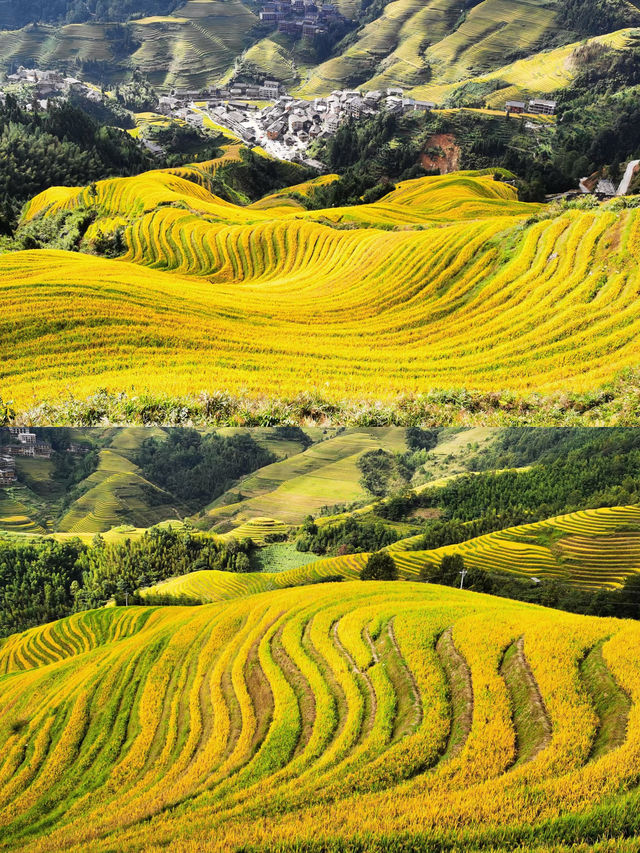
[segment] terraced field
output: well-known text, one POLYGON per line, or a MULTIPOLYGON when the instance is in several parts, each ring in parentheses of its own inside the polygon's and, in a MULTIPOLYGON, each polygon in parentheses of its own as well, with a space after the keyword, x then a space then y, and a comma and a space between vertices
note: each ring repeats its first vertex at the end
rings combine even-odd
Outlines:
POLYGON ((61 533, 101 533, 123 524, 139 527, 150 527, 158 522, 181 517, 183 507, 174 507, 174 499, 142 476, 139 468, 121 454, 111 449, 102 449, 98 469, 82 483, 85 490, 59 522, 58 528, 61 533))
POLYGON ((281 520, 265 517, 257 517, 251 519, 236 527, 228 533, 221 536, 223 539, 232 537, 238 539, 251 538, 256 545, 261 545, 268 541, 267 537, 285 535, 289 529, 281 520))
POLYGON ((130 47, 123 55, 123 34, 121 25, 97 23, 70 24, 60 27, 37 25, 14 31, 0 31, 0 54, 3 63, 48 68, 62 65, 70 68, 74 61, 96 60, 109 65, 115 79, 122 78, 132 67, 138 67, 158 86, 200 88, 219 80, 233 67, 235 57, 251 43, 250 32, 259 19, 248 6, 237 0, 189 0, 170 15, 140 18, 125 24, 130 47))
POLYGON ((200 570, 168 580, 141 590, 142 596, 167 595, 190 598, 207 603, 216 602, 254 593, 324 582, 342 578, 350 580, 358 579, 369 554, 357 554, 314 560, 305 565, 287 571, 238 573, 218 570, 200 570))
MULTIPOLYGON (((444 554, 460 553, 464 558, 466 568, 476 568, 495 573, 508 572, 518 576, 546 581, 555 579, 585 589, 618 588, 631 575, 640 571, 640 507, 631 506, 586 510, 492 533, 459 544, 425 551, 415 550, 421 539, 416 536, 396 542, 385 549, 392 555, 402 580, 417 580, 423 566, 438 566, 444 554)), ((184 595, 208 602, 218 601, 241 594, 312 583, 327 577, 357 578, 369 554, 358 554, 336 557, 327 557, 294 570, 275 573, 249 573, 242 575, 217 571, 199 571, 169 580, 148 590, 151 594, 160 593, 184 595)), ((230 535, 240 537, 236 529, 230 535)))
POLYGON ((347 503, 368 497, 367 493, 360 483, 361 473, 357 465, 358 458, 365 452, 382 449, 392 452, 403 452, 407 450, 405 431, 397 428, 373 428, 368 430, 355 428, 345 430, 338 435, 330 436, 301 452, 262 468, 247 476, 208 507, 203 514, 214 526, 222 522, 238 524, 256 516, 267 515, 278 519, 287 524, 300 524, 308 514, 316 515, 324 506, 347 503), (242 499, 236 500, 239 492, 242 499))
POLYGON ((636 650, 640 637, 638 623, 581 617, 474 594, 416 584, 352 583, 264 593, 197 608, 112 608, 85 613, 7 639, 0 646, 0 735, 5 746, 0 764, 0 845, 4 850, 79 851, 159 849, 170 844, 173 850, 318 850, 356 845, 366 850, 449 849, 474 846, 536 848, 560 836, 565 844, 634 834, 638 802, 637 767, 640 756, 640 673, 636 650))
POLYGON ((388 547, 401 572, 407 577, 415 576, 424 565, 437 565, 444 554, 459 553, 463 556, 467 567, 481 568, 488 571, 507 571, 518 575, 543 579, 555 578, 587 589, 614 588, 621 585, 627 577, 640 571, 640 508, 635 506, 586 510, 527 525, 522 525, 482 536, 460 544, 428 551, 406 551, 403 541, 388 547))
POLYGON ((33 507, 28 506, 20 497, 20 490, 15 488, 10 491, 3 488, 0 492, 0 530, 12 533, 40 534, 45 532, 45 528, 34 519, 33 507))
POLYGON ((64 208, 96 205, 105 228, 125 217, 128 252, 121 261, 56 252, 22 252, 0 257, 0 307, 7 322, 0 328, 0 381, 18 407, 73 394, 82 398, 98 389, 173 395, 195 395, 220 389, 257 398, 292 399, 304 389, 340 406, 346 401, 396 401, 400 395, 455 388, 516 393, 593 391, 638 362, 636 294, 639 274, 640 217, 637 209, 571 210, 536 221, 540 207, 519 202, 512 186, 476 172, 407 181, 376 204, 322 211, 246 208, 221 201, 206 191, 203 167, 164 172, 98 183, 96 198, 83 189, 49 190, 36 198, 25 213, 28 219, 64 208), (69 360, 71 350, 84 356, 69 360))
MULTIPOLYGON (((356 84, 366 89, 381 89, 391 86, 401 86, 415 96, 433 99, 438 103, 462 84, 495 79, 501 83, 499 99, 501 105, 518 92, 508 91, 505 84, 519 84, 519 92, 540 95, 568 85, 572 74, 571 53, 582 41, 558 24, 558 4, 527 0, 506 3, 502 0, 482 0, 461 14, 461 7, 452 0, 428 0, 422 3, 411 0, 396 0, 386 4, 380 15, 361 29, 342 52, 308 71, 297 91, 307 96, 324 94, 356 84), (546 41, 564 45, 551 51, 541 51, 539 46, 546 41), (514 63, 507 60, 514 54, 519 57, 514 63)), ((627 8, 629 28, 592 39, 624 50, 636 42, 640 13, 629 4, 627 8)))

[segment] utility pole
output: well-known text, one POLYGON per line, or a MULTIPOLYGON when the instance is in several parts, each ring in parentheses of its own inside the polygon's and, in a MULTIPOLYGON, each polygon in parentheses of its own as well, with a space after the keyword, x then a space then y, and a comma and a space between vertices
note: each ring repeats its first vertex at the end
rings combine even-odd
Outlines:
POLYGON ((461 591, 463 588, 464 580, 468 572, 464 567, 460 572, 461 577, 460 586, 461 591))

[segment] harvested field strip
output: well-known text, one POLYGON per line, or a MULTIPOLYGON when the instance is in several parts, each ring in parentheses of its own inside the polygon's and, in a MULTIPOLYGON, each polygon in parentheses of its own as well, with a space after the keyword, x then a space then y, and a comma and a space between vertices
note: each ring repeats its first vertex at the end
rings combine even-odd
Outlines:
POLYGON ((521 637, 506 650, 501 668, 501 672, 510 692, 514 728, 516 733, 516 758, 514 767, 530 761, 551 742, 551 723, 533 675, 524 654, 523 638, 521 637))

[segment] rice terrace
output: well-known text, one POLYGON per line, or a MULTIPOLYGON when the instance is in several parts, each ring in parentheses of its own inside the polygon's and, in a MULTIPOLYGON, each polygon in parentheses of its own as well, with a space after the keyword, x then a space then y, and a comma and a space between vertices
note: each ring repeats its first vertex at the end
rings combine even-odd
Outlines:
POLYGON ((0 1, 0 853, 633 853, 640 845, 640 0, 46 0, 0 1))
POLYGON ((402 401, 459 389, 520 400, 536 395, 600 395, 637 365, 636 297, 640 224, 636 209, 622 200, 591 209, 548 207, 520 202, 505 176, 472 172, 406 181, 374 204, 308 211, 294 199, 314 186, 293 186, 288 199, 279 194, 254 205, 225 203, 206 188, 218 166, 214 163, 105 181, 87 189, 50 189, 27 205, 22 220, 31 225, 68 211, 87 210, 96 213, 85 240, 120 236, 125 251, 118 260, 60 251, 17 252, 0 257, 0 291, 4 321, 2 384, 18 413, 48 402, 47 416, 56 418, 55 404, 70 396, 81 401, 103 390, 149 400, 197 400, 202 393, 222 393, 255 401, 288 401, 314 394, 336 413, 379 404, 401 413, 402 401))
POLYGON ((640 436, 637 429, 289 428, 0 429, 0 703, 0 817, 2 850, 75 850, 364 851, 633 849, 638 832, 640 508, 640 436))

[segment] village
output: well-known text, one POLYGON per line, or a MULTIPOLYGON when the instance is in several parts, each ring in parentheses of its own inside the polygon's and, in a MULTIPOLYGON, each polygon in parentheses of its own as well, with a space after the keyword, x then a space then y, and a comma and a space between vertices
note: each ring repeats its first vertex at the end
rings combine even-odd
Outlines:
POLYGON ((19 103, 27 110, 46 111, 49 106, 49 102, 53 100, 66 100, 73 94, 79 95, 90 101, 101 102, 104 96, 100 88, 89 84, 55 70, 28 69, 21 66, 13 73, 7 75, 4 83, 0 88, 0 104, 4 105, 6 101, 6 92, 9 91, 16 96, 19 103))
MULTIPOLYGON (((203 90, 175 90, 158 96, 156 114, 201 129, 217 127, 227 130, 250 148, 258 146, 278 158, 302 163, 323 173, 327 167, 308 153, 314 142, 334 135, 345 122, 366 120, 381 112, 399 116, 412 112, 427 113, 443 108, 434 102, 410 97, 398 86, 381 90, 338 89, 326 96, 303 100, 290 95, 278 80, 267 79, 259 83, 233 81, 223 86, 213 86, 203 90)), ((6 92, 11 92, 25 109, 46 111, 51 103, 79 96, 98 103, 109 96, 98 87, 56 70, 31 69, 20 66, 0 84, 0 105, 6 103, 6 92)), ((292 16, 319 27, 333 20, 332 4, 317 7, 314 3, 288 2, 265 3, 262 14, 268 24, 289 25, 292 16)), ((585 194, 608 198, 625 194, 640 164, 632 160, 619 184, 599 174, 581 179, 576 189, 563 193, 563 197, 585 194)), ((516 116, 523 118, 556 115, 556 101, 532 97, 528 101, 508 100, 502 111, 506 118, 516 116)), ((162 154, 162 149, 152 137, 140 132, 139 139, 152 152, 162 154)))
POLYGON ((326 2, 318 4, 312 0, 274 0, 263 4, 259 15, 261 23, 268 26, 277 28, 277 31, 294 37, 312 40, 326 33, 328 28, 332 25, 348 24, 346 20, 333 3, 326 2))
MULTIPOLYGON (((16 457, 25 457, 50 459, 54 451, 50 442, 41 439, 28 427, 19 426, 3 429, 4 434, 1 438, 10 440, 0 442, 0 487, 12 486, 17 483, 16 457)), ((87 445, 70 441, 64 451, 74 455, 85 455, 89 449, 87 445)))
MULTIPOLYGON (((426 113, 439 108, 435 102, 413 98, 397 87, 363 91, 356 89, 335 90, 326 96, 309 99, 296 98, 287 93, 280 81, 267 79, 259 83, 233 81, 223 86, 213 86, 203 90, 176 90, 159 95, 156 109, 158 114, 203 129, 212 124, 227 129, 250 147, 260 146, 276 157, 304 162, 322 171, 323 165, 306 157, 307 148, 316 140, 333 135, 344 122, 365 120, 383 111, 396 116, 415 111, 426 113)), ((107 96, 101 89, 55 70, 29 69, 21 66, 7 76, 4 84, 0 85, 0 104, 6 101, 6 91, 11 91, 27 110, 47 110, 51 101, 67 99, 74 95, 99 103, 107 96)), ((301 26, 315 27, 315 35, 337 15, 331 3, 320 6, 296 0, 289 2, 265 3, 261 15, 265 22, 285 28, 302 21, 301 26)), ((557 103, 549 100, 532 99, 527 101, 507 101, 504 111, 505 115, 554 115, 557 103)), ((151 150, 160 153, 157 144, 143 135, 140 140, 151 150)))
MULTIPOLYGON (((414 112, 428 113, 439 108, 435 102, 414 98, 406 94, 401 88, 393 87, 382 90, 334 90, 330 95, 309 99, 298 99, 287 93, 278 81, 266 80, 260 85, 235 82, 226 87, 209 89, 203 92, 174 92, 159 99, 158 112, 200 127, 205 126, 207 117, 215 124, 231 131, 250 147, 258 145, 270 153, 283 159, 297 160, 323 170, 323 165, 306 158, 307 147, 316 140, 334 135, 341 125, 349 121, 367 120, 382 111, 396 116, 414 112), (260 100, 271 102, 261 108, 260 100)), ((554 115, 556 107, 556 101, 533 99, 527 102, 511 101, 505 105, 504 115, 554 115)))

